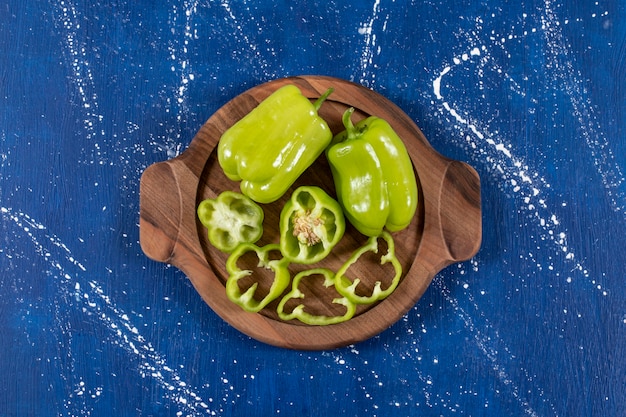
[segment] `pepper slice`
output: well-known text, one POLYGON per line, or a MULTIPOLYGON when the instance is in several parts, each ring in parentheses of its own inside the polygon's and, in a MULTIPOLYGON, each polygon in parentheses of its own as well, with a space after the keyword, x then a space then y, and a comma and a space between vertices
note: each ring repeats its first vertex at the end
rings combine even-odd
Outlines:
POLYGON ((288 269, 289 263, 285 258, 275 259, 270 259, 270 253, 274 251, 280 251, 278 244, 269 244, 262 247, 249 243, 244 243, 239 245, 229 257, 226 263, 226 269, 229 275, 226 284, 226 294, 229 299, 247 311, 252 312, 257 312, 261 310, 272 301, 280 296, 283 291, 288 287, 290 280, 290 273, 288 269), (274 277, 268 293, 260 301, 254 297, 258 287, 258 281, 251 285, 246 291, 242 293, 239 285, 239 281, 253 274, 253 271, 248 269, 241 269, 238 265, 238 260, 248 252, 255 252, 259 262, 257 266, 266 268, 270 270, 274 273, 274 277))
POLYGON ((197 209, 197 214, 200 221, 208 230, 208 236, 210 243, 223 252, 230 253, 241 243, 255 243, 263 235, 263 226, 264 212, 255 202, 242 194, 231 191, 223 191, 217 198, 202 200, 197 209))
POLYGON ((313 104, 303 95, 297 86, 289 84, 277 90, 264 100, 254 109, 222 134, 218 146, 218 161, 227 177, 234 181, 241 181, 240 188, 243 193, 259 203, 270 203, 280 198, 295 181, 318 157, 330 143, 332 135, 327 123, 317 113, 323 102, 333 92, 332 87, 313 104))
POLYGON ((284 257, 291 262, 303 264, 312 264, 325 258, 342 237, 345 231, 345 220, 340 204, 318 186, 301 186, 294 191, 290 199, 284 206, 280 215, 280 247, 284 257))
POLYGON ((291 291, 283 297, 277 308, 278 315, 283 320, 288 320, 297 319, 305 324, 314 325, 327 325, 334 324, 346 321, 350 319, 354 316, 356 309, 356 304, 351 301, 346 297, 342 297, 334 298, 332 302, 346 307, 345 315, 337 316, 314 315, 305 311, 304 303, 297 305, 290 313, 286 313, 284 309, 287 302, 292 299, 304 299, 305 295, 299 288, 301 280, 317 275, 323 276, 324 280, 323 284, 327 289, 335 285, 335 275, 331 270, 324 268, 315 268, 308 270, 302 271, 294 277, 291 291))
POLYGON ((402 267, 395 254, 395 246, 393 238, 388 232, 383 231, 379 236, 370 237, 364 245, 355 251, 345 264, 337 271, 335 279, 335 287, 338 292, 356 304, 370 304, 383 299, 390 295, 396 288, 399 284, 402 273, 402 267), (378 253, 379 247, 378 240, 382 238, 387 242, 387 253, 380 257, 380 264, 383 265, 389 262, 393 265, 394 275, 389 285, 384 291, 381 287, 381 281, 376 281, 370 295, 357 295, 357 287, 361 281, 358 277, 351 281, 346 275, 349 268, 357 262, 361 256, 368 252, 378 253))
POLYGON ((411 160, 404 144, 389 124, 383 119, 373 116, 367 118, 354 125, 350 119, 355 108, 350 108, 345 111, 342 120, 346 130, 336 135, 327 149, 326 154, 329 161, 338 198, 349 221, 362 233, 367 236, 379 236, 384 227, 391 232, 402 230, 410 224, 417 209, 418 199, 417 183, 411 160))

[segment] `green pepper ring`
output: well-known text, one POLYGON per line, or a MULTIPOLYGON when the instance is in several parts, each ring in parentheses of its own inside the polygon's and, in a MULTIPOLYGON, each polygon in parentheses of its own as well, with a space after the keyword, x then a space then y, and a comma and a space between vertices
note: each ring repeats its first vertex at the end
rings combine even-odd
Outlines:
POLYGON ((253 312, 258 312, 275 299, 279 297, 288 286, 290 281, 289 263, 287 259, 283 258, 276 260, 269 260, 269 253, 272 251, 279 251, 280 247, 276 244, 271 244, 260 247, 254 244, 248 243, 242 243, 233 251, 227 260, 226 265, 226 269, 229 275, 226 282, 226 295, 233 302, 238 305, 246 311, 253 312), (238 281, 250 275, 254 272, 250 270, 243 270, 237 265, 237 261, 247 252, 255 252, 259 261, 258 266, 270 269, 274 272, 274 279, 268 293, 261 301, 254 298, 259 283, 255 283, 244 292, 241 292, 238 281))
POLYGON ((314 315, 306 312, 304 304, 299 304, 293 309, 291 313, 285 313, 284 308, 287 302, 291 299, 298 298, 302 299, 306 296, 300 291, 299 286, 302 279, 308 277, 315 275, 322 275, 324 278, 324 287, 328 288, 335 286, 336 278, 335 274, 330 270, 326 268, 315 268, 302 271, 294 277, 291 291, 283 297, 277 308, 278 315, 283 320, 288 321, 293 319, 297 319, 305 324, 314 325, 327 325, 340 323, 350 319, 354 316, 356 309, 356 304, 351 301, 346 297, 337 298, 333 299, 333 303, 340 304, 346 307, 346 313, 341 316, 336 316, 314 315))
POLYGON ((393 238, 390 233, 384 231, 378 236, 370 237, 364 245, 355 251, 336 273, 335 281, 335 286, 338 292, 356 304, 371 304, 385 298, 391 294, 399 284, 402 273, 402 267, 399 261, 395 255, 395 247, 393 238), (380 258, 381 265, 391 262, 395 274, 387 288, 383 291, 381 281, 376 281, 372 293, 368 296, 363 296, 356 294, 356 289, 361 281, 358 277, 351 281, 346 275, 349 268, 358 261, 361 256, 367 252, 371 252, 378 253, 378 239, 385 239, 388 246, 387 253, 380 258))

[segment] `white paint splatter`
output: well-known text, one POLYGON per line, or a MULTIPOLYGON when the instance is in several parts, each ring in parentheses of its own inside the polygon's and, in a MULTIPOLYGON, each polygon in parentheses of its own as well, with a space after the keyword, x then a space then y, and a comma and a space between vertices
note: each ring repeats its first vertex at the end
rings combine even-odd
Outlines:
MULTIPOLYGON (((376 66, 374 62, 374 56, 381 53, 380 48, 377 44, 377 33, 381 33, 374 30, 374 26, 379 17, 380 11, 380 0, 375 0, 372 9, 372 14, 368 22, 364 23, 359 27, 358 32, 361 35, 365 36, 363 51, 360 58, 360 67, 361 73, 358 82, 363 85, 367 86, 371 86, 373 79, 376 75, 375 70, 376 66)), ((381 32, 385 32, 389 15, 387 14, 383 23, 381 32)))
MULTIPOLYGON (((195 80, 195 75, 192 70, 189 55, 189 49, 190 42, 198 39, 197 31, 193 27, 193 19, 197 13, 198 1, 188 1, 183 3, 183 9, 182 13, 185 19, 181 45, 173 45, 169 46, 170 58, 174 63, 172 66, 172 71, 180 73, 180 83, 175 91, 176 102, 185 110, 187 106, 187 97, 190 82, 195 80)), ((174 4, 171 22, 173 28, 177 27, 178 23, 179 8, 174 4)), ((179 120, 181 120, 182 115, 178 114, 179 120)))
POLYGON ((544 0, 544 12, 541 17, 543 33, 548 47, 547 64, 549 70, 545 72, 550 75, 559 83, 568 95, 575 116, 579 124, 579 131, 595 162, 595 166, 601 178, 612 207, 617 212, 621 212, 626 219, 626 178, 611 149, 607 138, 595 114, 594 106, 585 98, 586 90, 580 72, 574 69, 574 57, 568 44, 562 32, 562 28, 551 0, 544 0))
POLYGON ((196 78, 190 56, 189 49, 191 43, 199 38, 197 30, 194 26, 193 21, 197 13, 199 2, 195 0, 183 2, 182 6, 173 5, 169 21, 173 35, 180 35, 180 39, 168 45, 169 58, 172 62, 171 71, 179 76, 180 80, 179 84, 173 88, 171 95, 167 99, 168 107, 165 109, 166 113, 174 113, 178 124, 167 129, 163 135, 156 138, 151 138, 150 145, 156 146, 160 151, 165 151, 168 158, 173 158, 179 155, 185 148, 182 144, 188 141, 183 139, 184 116, 189 114, 191 110, 188 103, 188 97, 190 85, 196 78), (179 19, 182 15, 183 22, 179 24, 179 19), (177 29, 182 26, 182 30, 177 29))
MULTIPOLYGON (((580 260, 575 261, 576 257, 573 250, 567 243, 567 235, 565 231, 558 229, 561 225, 556 214, 550 211, 547 202, 546 191, 552 187, 545 179, 533 170, 525 160, 516 154, 511 143, 507 142, 501 133, 493 134, 481 127, 481 122, 453 107, 446 99, 442 89, 445 78, 454 75, 454 67, 449 65, 444 66, 432 83, 433 93, 440 102, 445 113, 452 117, 460 130, 467 130, 471 133, 466 135, 466 140, 471 149, 492 165, 493 169, 504 179, 503 184, 510 186, 516 196, 524 203, 519 206, 529 211, 540 227, 541 240, 553 243, 557 248, 556 253, 569 262, 574 262, 573 271, 577 271, 596 289, 596 280, 590 279, 589 273, 580 260)), ((480 46, 481 66, 491 59, 486 46, 480 46)), ((531 254, 529 258, 540 270, 544 268, 531 254)), ((470 59, 465 61, 460 59, 458 65, 470 65, 474 62, 470 59)), ((607 290, 602 290, 602 295, 608 295, 607 290)), ((472 52, 476 50, 476 46, 471 48, 472 52)), ((511 86, 518 85, 514 81, 511 86)), ((470 56, 479 56, 478 53, 470 56)))
MULTIPOLYGON (((496 342, 509 356, 506 362, 515 363, 515 356, 511 354, 509 348, 503 345, 501 338, 487 319, 483 318, 484 324, 479 328, 474 321, 471 314, 465 311, 460 305, 457 299, 451 295, 450 289, 446 286, 445 281, 436 276, 431 285, 437 287, 454 309, 456 317, 460 318, 463 322, 467 330, 473 335, 473 339, 476 345, 489 362, 495 374, 502 383, 510 390, 510 394, 517 400, 524 411, 524 413, 532 417, 538 417, 539 415, 533 408, 522 390, 515 382, 507 370, 500 362, 499 358, 502 354, 492 345, 496 342)), ((558 415, 554 405, 544 396, 544 390, 533 380, 532 385, 539 395, 550 408, 553 412, 554 416, 558 415)), ((517 368, 516 371, 520 371, 525 375, 527 384, 532 381, 527 370, 523 368, 517 368)), ((469 301, 473 303, 474 301, 470 294, 469 301)))
POLYGON ((240 54, 252 54, 249 58, 258 67, 264 70, 268 68, 269 64, 266 58, 260 49, 259 45, 252 41, 246 33, 261 33, 262 29, 256 19, 252 16, 241 19, 237 17, 232 8, 229 0, 222 0, 220 4, 226 12, 229 23, 234 32, 232 34, 235 38, 240 39, 243 44, 241 48, 233 53, 240 54), (249 24, 257 24, 256 28, 253 30, 244 30, 242 20, 249 24))
MULTIPOLYGON (((473 46, 483 44, 477 35, 470 40, 475 44, 469 47, 469 53, 463 53, 452 58, 452 64, 444 65, 432 82, 433 93, 443 109, 441 113, 452 118, 459 131, 463 132, 469 148, 491 165, 493 170, 503 178, 503 187, 512 190, 515 196, 522 202, 521 207, 529 212, 540 230, 538 243, 551 242, 566 262, 573 262, 571 274, 562 277, 567 283, 571 283, 574 275, 580 275, 590 287, 606 296, 610 293, 603 284, 591 277, 581 260, 577 260, 561 221, 554 211, 550 210, 546 195, 551 186, 544 178, 532 169, 500 132, 493 133, 481 122, 447 100, 445 80, 455 74, 455 69, 460 66, 477 65, 483 74, 483 67, 488 65, 511 85, 512 90, 523 96, 526 94, 515 80, 498 66, 492 59, 486 46, 473 46)), ((584 135, 609 194, 613 200, 613 208, 620 213, 624 207, 624 196, 618 189, 623 183, 623 176, 607 146, 606 138, 602 135, 600 127, 591 121, 596 120, 590 103, 582 99, 581 82, 574 72, 569 51, 564 52, 561 48, 568 49, 554 23, 556 19, 548 1, 543 21, 550 27, 544 29, 553 55, 559 70, 555 75, 565 87, 584 135), (589 138, 599 136, 599 141, 589 138)), ((443 281, 436 278, 433 282, 453 307, 457 316, 462 319, 466 327, 474 336, 474 341, 502 382, 511 389, 511 393, 529 415, 538 415, 522 391, 499 361, 497 351, 490 345, 496 340, 502 347, 502 340, 487 320, 479 329, 471 315, 464 310, 446 287, 443 281)), ((554 264, 542 265, 531 251, 526 257, 540 270, 546 268, 550 271, 554 270, 554 264)), ((521 369, 528 382, 537 390, 541 398, 545 398, 542 388, 538 387, 526 370, 521 369)), ((501 48, 508 38, 497 39, 490 39, 501 48)), ((466 292, 470 302, 478 308, 470 292, 466 292)), ((552 410, 556 416, 555 406, 545 400, 552 410)), ((466 282, 463 288, 470 288, 466 282)))
POLYGON ((89 284, 89 292, 84 293, 83 298, 90 299, 90 295, 95 295, 96 301, 87 304, 88 308, 85 312, 91 314, 95 314, 103 325, 107 327, 115 337, 114 343, 124 349, 138 363, 138 372, 142 377, 153 379, 166 390, 165 397, 177 404, 190 415, 195 415, 199 413, 207 415, 217 415, 216 411, 210 409, 204 399, 182 379, 176 370, 168 365, 167 361, 141 334, 125 312, 114 304, 95 281, 91 280, 89 284))
MULTIPOLYGON (((51 266, 54 276, 62 279, 55 281, 59 295, 51 306, 54 310, 58 329, 65 329, 64 333, 71 345, 72 332, 66 321, 66 313, 73 308, 79 307, 82 313, 95 319, 109 331, 111 338, 109 342, 123 349, 137 363, 137 371, 142 377, 153 379, 166 390, 165 396, 176 404, 189 415, 217 415, 216 411, 209 408, 206 401, 182 379, 176 370, 168 365, 167 360, 140 333, 137 326, 133 324, 128 313, 116 306, 112 300, 94 279, 87 280, 86 285, 81 285, 82 276, 87 270, 82 263, 76 260, 68 247, 56 235, 49 233, 45 226, 28 215, 5 207, 0 207, 2 218, 15 224, 32 242, 36 253, 51 266), (59 251, 54 252, 45 244, 50 244, 59 251), (68 305, 62 305, 61 301, 67 301, 68 305)), ((74 415, 91 415, 85 407, 91 406, 84 402, 90 399, 81 379, 76 387, 64 401, 66 408, 75 410, 74 415), (83 397, 80 403, 74 400, 73 396, 83 397)), ((81 378, 74 373, 76 367, 71 356, 71 349, 67 349, 70 371, 59 376, 67 381, 71 378, 81 378)), ((99 396, 103 389, 96 389, 96 393, 90 396, 93 399, 99 396)), ((4 256, 10 257, 11 253, 3 252, 4 256)), ((17 240, 20 235, 13 235, 17 240)))
POLYGON ((55 13, 59 16, 54 20, 58 31, 64 38, 64 50, 66 58, 66 64, 71 72, 70 80, 79 100, 78 104, 84 114, 83 126, 86 140, 93 148, 91 155, 85 162, 92 163, 104 164, 105 162, 101 147, 96 140, 104 138, 102 130, 98 131, 98 127, 102 122, 104 118, 99 110, 98 97, 94 83, 92 68, 87 58, 88 45, 80 40, 78 32, 81 28, 78 11, 71 0, 59 0, 55 7, 55 13))

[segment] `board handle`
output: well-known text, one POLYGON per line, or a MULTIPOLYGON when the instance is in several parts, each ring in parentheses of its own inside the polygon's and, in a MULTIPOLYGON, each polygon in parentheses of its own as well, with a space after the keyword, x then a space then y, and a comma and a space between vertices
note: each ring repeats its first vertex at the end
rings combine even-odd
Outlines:
POLYGON ((151 164, 143 173, 140 182, 140 245, 145 254, 153 260, 161 262, 168 262, 172 259, 178 236, 182 213, 182 202, 175 169, 169 161, 151 164))
POLYGON ((480 180, 476 171, 468 164, 458 161, 450 161, 446 168, 440 192, 440 221, 443 239, 452 262, 458 262, 467 260, 474 256, 480 248, 482 237, 482 226, 480 180))

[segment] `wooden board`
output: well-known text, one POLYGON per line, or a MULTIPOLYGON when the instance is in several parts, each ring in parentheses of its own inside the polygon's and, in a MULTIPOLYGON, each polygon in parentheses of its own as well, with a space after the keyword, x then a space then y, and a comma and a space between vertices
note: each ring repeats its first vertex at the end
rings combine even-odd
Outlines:
MULTIPOLYGON (((140 242, 145 255, 157 261, 169 263, 181 269, 189 278, 202 298, 224 320, 242 332, 262 342, 286 348, 312 350, 335 348, 355 343, 376 335, 396 322, 418 301, 436 273, 449 264, 471 258, 479 249, 481 238, 480 182, 477 173, 469 165, 443 157, 433 149, 415 123, 399 108, 381 95, 361 86, 344 80, 320 76, 302 76, 275 80, 250 89, 224 105, 201 127, 185 152, 173 159, 151 165, 142 175, 140 189, 140 242), (415 168, 420 192, 418 212, 409 228, 394 234, 396 253, 403 267, 403 277, 398 287, 389 297, 375 305, 359 307, 355 316, 347 322, 326 326, 308 326, 296 320, 282 321, 276 315, 277 300, 258 313, 246 312, 226 298, 224 285, 228 275, 225 270, 226 255, 209 245, 205 229, 196 218, 196 207, 204 198, 213 198, 225 190, 239 191, 239 185, 225 177, 217 161, 216 146, 222 133, 274 91, 288 83, 297 85, 312 102, 331 86, 336 89, 318 112, 328 123, 334 135, 342 130, 341 116, 347 107, 355 107, 354 122, 371 115, 385 118, 404 141, 415 168)), ((327 160, 322 156, 305 172, 284 197, 273 203, 262 206, 265 212, 264 233, 258 245, 278 242, 278 216, 283 205, 295 187, 306 184, 322 186, 331 196, 336 196, 327 160)), ((312 314, 342 314, 341 306, 332 305, 333 292, 326 289, 315 278, 304 284, 306 304, 312 314)), ((323 266, 335 271, 367 239, 348 224, 345 236, 330 256, 315 266, 323 266)), ((384 286, 389 277, 389 269, 379 263, 377 257, 367 257, 349 271, 370 286, 377 280, 382 280, 384 286)), ((273 277, 257 270, 260 291, 266 290, 273 277)), ((291 265, 292 276, 304 267, 291 265)))

